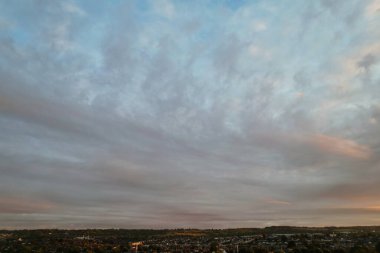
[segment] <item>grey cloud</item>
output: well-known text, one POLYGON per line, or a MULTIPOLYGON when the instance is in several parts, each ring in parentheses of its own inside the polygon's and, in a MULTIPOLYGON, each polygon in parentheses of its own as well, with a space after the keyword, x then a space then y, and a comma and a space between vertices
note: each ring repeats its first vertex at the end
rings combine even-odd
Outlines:
POLYGON ((362 68, 366 71, 369 71, 370 67, 376 63, 376 58, 375 56, 371 54, 367 54, 357 63, 358 67, 362 68))
MULTIPOLYGON (((8 7, 21 18, 12 18, 28 35, 24 42, 6 29, 0 39, 0 202, 8 205, 1 209, 0 219, 5 227, 39 226, 90 227, 160 227, 193 226, 201 227, 260 226, 275 224, 310 224, 310 219, 316 216, 316 222, 332 221, 338 215, 377 214, 377 210, 357 209, 355 205, 366 204, 355 196, 365 196, 376 201, 379 154, 379 116, 377 92, 376 50, 355 58, 355 70, 363 69, 372 75, 367 86, 359 73, 349 80, 339 79, 343 61, 352 44, 354 53, 378 38, 373 33, 369 39, 357 39, 364 34, 355 27, 343 27, 345 13, 337 2, 323 1, 322 5, 336 14, 336 22, 326 31, 322 29, 332 18, 312 4, 298 3, 286 13, 267 23, 267 30, 260 34, 253 33, 249 25, 253 16, 242 7, 239 13, 207 10, 217 23, 206 19, 195 23, 193 14, 173 15, 175 25, 160 18, 154 22, 145 21, 141 17, 154 19, 154 12, 143 13, 134 2, 108 9, 112 15, 97 22, 88 9, 83 16, 69 12, 61 4, 46 2, 8 7), (335 94, 332 87, 342 80, 354 84, 357 94, 335 94), (298 13, 308 8, 313 17, 305 24, 298 13), (354 206, 343 209, 340 202, 351 198, 354 206), (248 49, 255 45, 261 54, 252 55, 248 49), (334 41, 337 31, 345 37, 334 41), (36 205, 27 205, 27 200, 35 200, 36 205), (87 36, 95 41, 87 42, 82 38, 87 36), (330 207, 332 201, 338 207, 330 207)), ((360 12, 354 17, 364 23, 360 12)))

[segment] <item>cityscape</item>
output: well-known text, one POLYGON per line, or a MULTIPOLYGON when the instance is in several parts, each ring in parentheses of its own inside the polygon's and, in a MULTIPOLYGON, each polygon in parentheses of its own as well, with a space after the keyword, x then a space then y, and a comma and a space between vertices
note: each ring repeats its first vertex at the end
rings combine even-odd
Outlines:
POLYGON ((121 229, 99 230, 35 230, 1 231, 0 238, 0 252, 34 252, 61 253, 72 252, 85 253, 89 252, 100 253, 154 252, 181 253, 189 253, 193 252, 204 253, 251 253, 288 252, 301 253, 305 252, 318 253, 361 253, 370 252, 375 253, 380 251, 380 227, 330 227, 322 228, 288 227, 269 227, 260 229, 248 229, 203 230, 193 229, 158 230, 131 230, 121 229))

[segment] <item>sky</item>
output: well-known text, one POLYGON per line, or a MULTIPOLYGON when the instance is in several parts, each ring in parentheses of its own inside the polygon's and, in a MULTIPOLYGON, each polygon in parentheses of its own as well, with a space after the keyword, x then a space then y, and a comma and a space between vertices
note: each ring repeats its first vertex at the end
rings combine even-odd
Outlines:
POLYGON ((253 0, 182 1, 172 0, 100 1, 0 0, 0 228, 217 228, 260 227, 280 225, 309 226, 323 226, 380 225, 380 0, 253 0))

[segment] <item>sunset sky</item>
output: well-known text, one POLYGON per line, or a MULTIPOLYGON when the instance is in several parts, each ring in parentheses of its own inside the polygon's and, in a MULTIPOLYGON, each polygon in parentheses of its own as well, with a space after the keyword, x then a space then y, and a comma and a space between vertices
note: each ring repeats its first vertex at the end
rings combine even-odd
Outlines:
POLYGON ((380 0, 256 0, 172 1, 168 0, 102 1, 0 0, 0 228, 203 228, 258 227, 277 225, 311 226, 342 225, 380 225, 380 0))

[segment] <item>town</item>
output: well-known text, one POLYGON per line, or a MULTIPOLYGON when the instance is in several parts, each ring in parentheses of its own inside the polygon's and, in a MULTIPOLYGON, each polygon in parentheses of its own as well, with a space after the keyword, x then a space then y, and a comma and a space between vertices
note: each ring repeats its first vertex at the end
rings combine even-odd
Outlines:
POLYGON ((351 253, 380 252, 380 227, 335 227, 317 228, 295 227, 269 227, 265 228, 219 229, 198 230, 200 229, 146 230, 112 229, 66 230, 51 229, 37 230, 0 230, 0 252, 16 252, 79 253, 117 253, 138 252, 203 253, 209 252, 222 253, 247 253, 292 252, 297 253, 310 252, 351 253))

